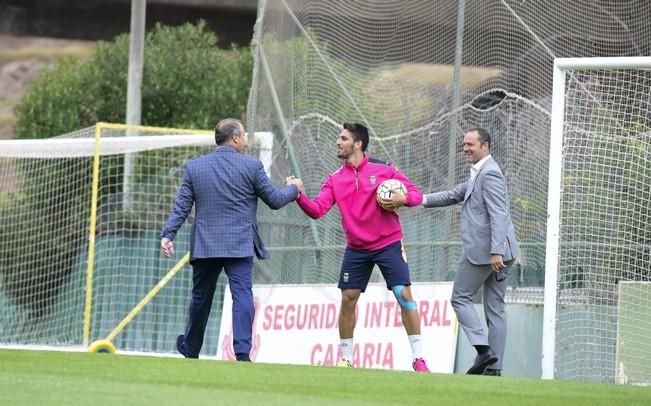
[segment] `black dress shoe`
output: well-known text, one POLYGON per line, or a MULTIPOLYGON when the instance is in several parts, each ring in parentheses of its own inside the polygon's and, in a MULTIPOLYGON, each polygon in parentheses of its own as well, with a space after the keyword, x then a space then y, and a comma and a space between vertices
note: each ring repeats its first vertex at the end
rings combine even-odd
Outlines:
POLYGON ((251 360, 249 356, 249 354, 243 353, 239 353, 237 354, 236 355, 236 361, 245 362, 251 362, 251 360))
POLYGON ((199 356, 195 356, 189 355, 185 349, 184 344, 184 335, 179 335, 177 338, 176 343, 176 347, 178 352, 186 358, 194 358, 195 360, 199 356))
POLYGON ((485 369, 482 375, 489 376, 501 376, 501 370, 497 369, 485 369))
POLYGON ((488 365, 495 363, 498 359, 495 353, 489 348, 486 352, 477 355, 472 366, 471 365, 470 369, 465 373, 471 375, 482 375, 488 365))

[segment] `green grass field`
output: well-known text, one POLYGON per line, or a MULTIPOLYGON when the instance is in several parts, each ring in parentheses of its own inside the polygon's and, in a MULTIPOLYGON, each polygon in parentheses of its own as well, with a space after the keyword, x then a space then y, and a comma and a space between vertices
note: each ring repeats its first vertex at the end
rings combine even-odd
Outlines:
POLYGON ((195 404, 260 405, 480 405, 618 405, 651 405, 651 388, 606 384, 584 384, 569 382, 436 374, 423 375, 409 372, 398 372, 379 370, 241 363, 156 357, 36 351, 0 350, 0 405, 191 405, 195 404))

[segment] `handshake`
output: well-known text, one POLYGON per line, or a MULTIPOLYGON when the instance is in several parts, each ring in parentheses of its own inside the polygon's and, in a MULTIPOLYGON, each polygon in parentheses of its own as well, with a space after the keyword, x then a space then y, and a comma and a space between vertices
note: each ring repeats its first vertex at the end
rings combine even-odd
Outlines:
POLYGON ((286 186, 290 185, 294 185, 298 188, 299 194, 304 192, 303 184, 302 180, 291 175, 291 176, 286 177, 284 182, 286 186))

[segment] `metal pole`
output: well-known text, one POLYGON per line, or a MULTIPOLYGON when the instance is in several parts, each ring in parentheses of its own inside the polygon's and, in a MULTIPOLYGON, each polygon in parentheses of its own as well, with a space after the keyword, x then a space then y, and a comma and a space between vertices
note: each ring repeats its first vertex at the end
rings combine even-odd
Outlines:
MULTIPOLYGON (((126 124, 136 126, 141 124, 141 93, 143 70, 143 60, 145 36, 146 6, 146 0, 132 0, 131 5, 130 38, 130 43, 126 118, 126 124)), ((123 208, 130 211, 132 204, 130 188, 130 180, 132 172, 133 162, 133 154, 125 154, 124 161, 123 188, 123 208)), ((137 132, 128 129, 125 135, 130 136, 138 135, 137 132)))
POLYGON ((461 73, 463 50, 463 38, 465 23, 465 0, 458 0, 456 39, 454 67, 452 86, 452 101, 451 108, 452 114, 451 119, 449 141, 448 187, 454 186, 454 180, 455 159, 457 152, 458 144, 456 138, 459 125, 459 108, 461 101, 461 73))
MULTIPOLYGON (((459 127, 459 108, 461 101, 461 73, 463 50, 463 38, 465 22, 465 0, 458 0, 456 36, 454 67, 452 86, 452 93, 451 112, 448 142, 448 176, 446 188, 449 189, 453 187, 455 183, 455 167, 459 144, 457 140, 457 131, 459 127)), ((445 229, 449 239, 454 234, 452 229, 453 223, 451 217, 445 217, 445 229)), ((453 263, 449 257, 450 250, 446 250, 446 260, 447 264, 453 263)))
MULTIPOLYGON (((298 164, 295 157, 293 146, 289 137, 289 132, 286 124, 285 119, 276 90, 272 75, 262 47, 258 47, 259 54, 264 73, 267 80, 273 103, 274 108, 277 115, 283 137, 285 139, 289 162, 292 171, 298 178, 302 178, 298 164)), ((321 243, 318 231, 313 221, 310 221, 310 228, 316 245, 320 247, 321 243)), ((320 260, 320 254, 317 252, 317 260, 320 260)))

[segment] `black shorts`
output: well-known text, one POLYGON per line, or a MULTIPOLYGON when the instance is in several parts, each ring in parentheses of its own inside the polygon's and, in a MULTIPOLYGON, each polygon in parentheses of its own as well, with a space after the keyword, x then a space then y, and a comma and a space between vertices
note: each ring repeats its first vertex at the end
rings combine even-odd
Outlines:
POLYGON ((338 286, 341 289, 359 289, 363 292, 367 287, 373 268, 377 264, 385 280, 388 289, 391 290, 394 286, 401 285, 411 285, 405 251, 401 240, 377 250, 358 250, 347 247, 345 251, 342 263, 338 286))

